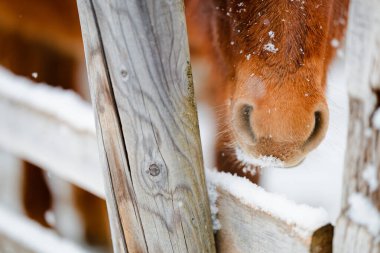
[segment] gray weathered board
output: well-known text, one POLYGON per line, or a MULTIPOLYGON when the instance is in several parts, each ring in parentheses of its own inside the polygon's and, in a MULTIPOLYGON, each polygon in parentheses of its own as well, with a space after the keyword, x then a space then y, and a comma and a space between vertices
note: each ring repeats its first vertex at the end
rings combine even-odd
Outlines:
POLYGON ((379 226, 380 218, 380 190, 377 183, 380 179, 380 140, 379 129, 375 128, 372 121, 375 111, 379 110, 380 88, 380 2, 376 0, 351 0, 347 35, 346 58, 347 78, 350 100, 350 114, 348 138, 345 164, 344 183, 341 214, 337 222, 334 239, 334 252, 355 253, 380 253, 380 228, 373 230, 369 226, 379 226), (367 204, 362 204, 359 208, 354 206, 353 196, 367 202, 367 204), (368 208, 375 211, 369 216, 367 212, 368 208), (371 176, 370 183, 366 177, 367 172, 371 176), (361 218, 352 218, 357 216, 358 214, 361 218))
POLYGON ((106 195, 111 221, 111 227, 115 252, 215 252, 210 213, 204 175, 197 116, 194 100, 183 1, 179 0, 109 0, 78 0, 78 6, 85 47, 88 74, 95 111, 100 153, 105 171, 106 195))

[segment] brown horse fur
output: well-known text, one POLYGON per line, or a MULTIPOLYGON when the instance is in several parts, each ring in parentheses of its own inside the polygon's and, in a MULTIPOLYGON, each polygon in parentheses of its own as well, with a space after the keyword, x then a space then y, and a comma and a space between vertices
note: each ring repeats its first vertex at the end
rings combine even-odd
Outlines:
POLYGON ((191 49, 202 57, 207 57, 214 68, 206 89, 208 102, 215 107, 218 121, 217 156, 217 169, 238 174, 256 181, 257 177, 243 169, 248 164, 237 157, 236 148, 250 160, 263 158, 275 161, 286 167, 294 166, 303 160, 307 153, 316 147, 321 141, 326 133, 328 122, 328 111, 325 94, 327 69, 335 53, 335 48, 331 45, 342 39, 345 28, 348 0, 187 0, 187 5, 192 9, 187 11, 188 26, 191 49))
MULTIPOLYGON (((75 1, 71 0, 52 1, 48 0, 36 0, 32 1, 26 0, 1 0, 0 5, 0 64, 19 75, 30 77, 33 72, 37 72, 38 76, 35 81, 47 83, 51 85, 74 90, 84 97, 88 97, 78 82, 83 59, 83 49, 78 16, 75 1)), ((22 176, 22 203, 27 215, 47 227, 51 226, 46 219, 46 212, 52 209, 54 200, 42 171, 39 167, 25 161, 22 176)), ((105 202, 99 198, 81 189, 74 187, 73 198, 84 227, 85 238, 90 244, 110 246, 110 237, 105 202)))

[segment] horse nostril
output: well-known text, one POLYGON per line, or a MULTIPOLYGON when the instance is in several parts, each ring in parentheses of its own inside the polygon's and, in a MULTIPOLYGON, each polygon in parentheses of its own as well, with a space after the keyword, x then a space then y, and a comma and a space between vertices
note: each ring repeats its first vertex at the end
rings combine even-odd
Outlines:
POLYGON ((246 131, 251 137, 254 141, 256 138, 252 127, 251 120, 251 116, 253 108, 252 106, 246 104, 242 106, 241 111, 242 124, 242 128, 246 130, 246 131))
POLYGON ((312 142, 318 137, 320 132, 321 132, 323 124, 324 124, 322 114, 320 111, 316 111, 314 114, 314 127, 310 135, 306 141, 306 144, 312 142))

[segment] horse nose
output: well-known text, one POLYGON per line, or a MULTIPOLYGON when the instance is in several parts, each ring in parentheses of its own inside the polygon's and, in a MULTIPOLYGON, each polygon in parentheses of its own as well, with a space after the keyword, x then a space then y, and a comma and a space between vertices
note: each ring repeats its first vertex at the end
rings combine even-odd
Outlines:
POLYGON ((243 149, 247 154, 253 157, 274 157, 280 159, 285 167, 291 167, 296 165, 302 161, 310 151, 316 148, 322 141, 327 131, 329 116, 327 105, 323 102, 305 109, 298 106, 290 106, 281 110, 275 110, 271 111, 267 109, 257 108, 252 104, 245 101, 242 103, 235 103, 232 108, 232 125, 235 138, 237 145, 243 149))
POLYGON ((235 133, 240 136, 238 136, 238 139, 245 142, 246 144, 251 145, 255 143, 257 139, 257 137, 254 132, 251 118, 252 116, 253 109, 253 105, 252 105, 244 103, 242 104, 238 104, 234 106, 233 111, 233 117, 232 122, 234 129, 235 127, 235 133))
POLYGON ((302 150, 305 154, 309 152, 318 146, 324 138, 326 134, 328 126, 329 116, 327 105, 324 103, 317 106, 313 113, 312 129, 310 133, 304 143, 302 150))

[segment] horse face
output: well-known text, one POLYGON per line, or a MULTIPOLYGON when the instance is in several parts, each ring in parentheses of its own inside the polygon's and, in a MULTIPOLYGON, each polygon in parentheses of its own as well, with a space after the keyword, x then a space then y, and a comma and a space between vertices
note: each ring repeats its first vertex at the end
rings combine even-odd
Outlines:
POLYGON ((325 94, 327 68, 335 53, 335 47, 330 42, 342 40, 345 28, 348 0, 312 0, 308 1, 268 0, 186 0, 190 35, 192 49, 210 60, 212 71, 206 88, 201 96, 214 107, 217 116, 218 130, 216 149, 218 169, 248 177, 253 181, 257 180, 252 173, 247 175, 247 167, 278 165, 289 167, 296 165, 312 150, 316 148, 326 134, 329 117, 325 94))
POLYGON ((276 77, 276 72, 272 73, 268 72, 264 75, 255 74, 255 67, 252 63, 239 66, 231 100, 228 107, 228 113, 230 128, 232 133, 231 137, 234 144, 235 152, 240 152, 240 159, 255 161, 257 164, 261 164, 260 160, 271 161, 273 166, 283 166, 288 167, 296 165, 303 160, 305 156, 321 142, 326 133, 329 115, 323 86, 315 83, 318 79, 318 74, 300 70, 300 73, 296 73, 280 80, 276 77))
MULTIPOLYGON (((267 166, 271 165, 289 167, 294 166, 301 162, 310 151, 317 147, 326 134, 329 117, 325 96, 325 83, 327 67, 332 57, 329 40, 333 36, 329 25, 333 2, 329 0, 317 1, 313 0, 309 1, 237 1, 231 0, 224 3, 218 17, 218 23, 214 27, 214 34, 218 34, 216 42, 220 51, 218 62, 225 64, 224 69, 229 70, 224 79, 229 83, 222 88, 229 87, 223 95, 226 107, 224 108, 218 143, 218 148, 228 152, 230 161, 221 165, 218 160, 218 166, 223 168, 239 167, 239 160, 244 160, 240 165, 249 164, 267 166), (219 18, 226 12, 227 18, 219 18)), ((218 156, 219 161, 227 158, 218 156)))

